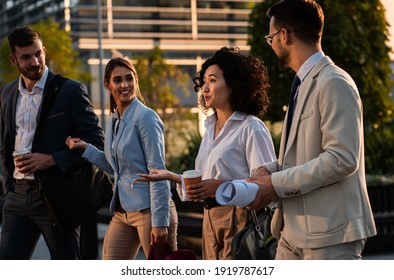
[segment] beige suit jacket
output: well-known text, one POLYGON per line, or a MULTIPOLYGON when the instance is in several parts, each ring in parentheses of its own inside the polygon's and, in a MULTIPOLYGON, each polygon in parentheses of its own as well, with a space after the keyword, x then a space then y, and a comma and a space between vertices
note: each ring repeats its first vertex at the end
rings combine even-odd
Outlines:
MULTIPOLYGON (((356 85, 348 74, 333 63, 329 57, 324 57, 314 67, 300 86, 297 104, 294 114, 292 125, 285 151, 286 128, 282 132, 282 138, 278 161, 264 165, 271 173, 272 185, 280 199, 279 206, 273 218, 272 227, 273 234, 278 238, 281 234, 294 245, 301 248, 319 248, 366 238, 377 234, 367 192, 364 163, 364 151, 362 105, 356 85)), ((288 120, 286 115, 284 123, 288 120)))

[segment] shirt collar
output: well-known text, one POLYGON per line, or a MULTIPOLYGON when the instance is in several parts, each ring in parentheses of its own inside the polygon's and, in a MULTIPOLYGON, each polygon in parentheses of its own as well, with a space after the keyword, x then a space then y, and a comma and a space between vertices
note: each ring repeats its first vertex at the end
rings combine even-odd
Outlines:
POLYGON ((309 73, 313 68, 320 60, 320 59, 324 57, 325 55, 323 51, 318 51, 307 59, 302 65, 297 73, 297 75, 301 81, 301 82, 305 80, 305 79, 309 73))
MULTIPOLYGON (((47 66, 45 66, 44 74, 42 76, 37 82, 33 88, 33 92, 35 88, 39 88, 42 92, 44 90, 46 81, 48 76, 49 70, 47 66)), ((18 88, 20 93, 21 92, 26 91, 26 89, 27 88, 23 87, 23 80, 22 76, 20 76, 19 81, 18 88)))
POLYGON ((117 120, 123 119, 127 119, 129 114, 133 111, 133 107, 134 109, 140 102, 136 96, 130 103, 127 107, 123 114, 122 118, 120 118, 118 110, 115 110, 114 115, 113 113, 113 118, 117 120))
MULTIPOLYGON (((230 117, 227 121, 226 123, 230 121, 242 121, 246 118, 246 114, 243 113, 238 111, 235 111, 230 117)), ((215 123, 217 119, 217 113, 213 114, 206 119, 204 124, 206 128, 215 123)))

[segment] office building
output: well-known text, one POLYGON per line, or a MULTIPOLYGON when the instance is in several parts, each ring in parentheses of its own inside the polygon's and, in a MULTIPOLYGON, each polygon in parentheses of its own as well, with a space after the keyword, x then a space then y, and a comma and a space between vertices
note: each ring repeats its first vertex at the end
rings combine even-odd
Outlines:
MULTIPOLYGON (((209 1, 193 0, 46 0, 35 1, 26 0, 2 0, 0 6, 0 37, 4 37, 12 29, 19 25, 34 23, 41 19, 50 17, 71 33, 76 49, 80 52, 82 60, 87 63, 94 78, 97 78, 97 67, 101 57, 105 65, 106 60, 115 55, 122 55, 132 58, 150 50, 156 46, 163 50, 166 58, 169 63, 177 65, 192 75, 194 75, 202 60, 209 56, 216 50, 225 45, 231 45, 240 47, 242 51, 248 52, 247 39, 247 22, 250 11, 257 1, 234 0, 230 1, 214 0, 209 1), (100 33, 99 22, 101 27, 100 33)), ((92 85, 92 92, 96 92, 98 78, 92 85)), ((184 98, 184 104, 188 105, 195 100, 184 98)))

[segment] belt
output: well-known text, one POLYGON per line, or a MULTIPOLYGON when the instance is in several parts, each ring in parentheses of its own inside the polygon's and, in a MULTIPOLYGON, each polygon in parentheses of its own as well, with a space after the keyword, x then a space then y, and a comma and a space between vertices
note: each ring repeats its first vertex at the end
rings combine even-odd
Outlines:
POLYGON ((31 179, 15 179, 15 184, 20 185, 24 185, 35 186, 36 184, 35 180, 31 179))
POLYGON ((219 204, 214 197, 209 197, 211 198, 204 199, 203 204, 204 204, 204 208, 209 209, 221 206, 223 206, 219 204))

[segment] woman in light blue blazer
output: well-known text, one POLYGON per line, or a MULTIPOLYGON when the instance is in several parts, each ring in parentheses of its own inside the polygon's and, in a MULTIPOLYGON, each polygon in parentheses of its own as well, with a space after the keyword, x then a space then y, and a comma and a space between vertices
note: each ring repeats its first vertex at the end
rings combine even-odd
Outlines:
POLYGON ((156 113, 142 103, 143 99, 139 91, 138 78, 135 68, 126 58, 113 58, 107 64, 104 77, 104 85, 110 93, 110 110, 112 114, 106 126, 104 153, 92 145, 77 138, 68 138, 67 143, 70 149, 84 150, 83 157, 106 171, 114 174, 114 194, 109 208, 114 214, 108 228, 104 241, 102 255, 103 259, 135 259, 141 245, 147 257, 152 243, 162 244, 167 241, 173 250, 177 249, 176 231, 178 223, 176 209, 170 195, 170 186, 168 181, 148 182, 135 181, 138 173, 147 173, 152 169, 165 169, 164 128, 162 121, 156 113))

